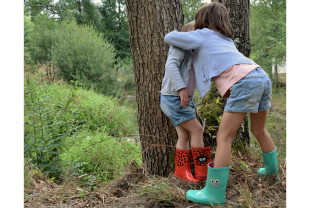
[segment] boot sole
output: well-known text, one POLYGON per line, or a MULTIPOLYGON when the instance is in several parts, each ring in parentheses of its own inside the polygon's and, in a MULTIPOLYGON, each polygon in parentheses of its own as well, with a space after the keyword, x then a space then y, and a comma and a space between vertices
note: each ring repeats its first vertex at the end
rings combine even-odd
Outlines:
POLYGON ((214 205, 212 206, 224 205, 225 204, 225 200, 224 202, 214 202, 210 201, 212 202, 207 201, 203 201, 195 199, 191 199, 191 197, 186 196, 187 199, 193 202, 203 204, 214 205))
POLYGON ((193 182, 198 184, 200 181, 199 180, 197 181, 191 180, 187 180, 178 176, 177 177, 174 173, 174 176, 178 179, 183 181, 184 182, 193 182))

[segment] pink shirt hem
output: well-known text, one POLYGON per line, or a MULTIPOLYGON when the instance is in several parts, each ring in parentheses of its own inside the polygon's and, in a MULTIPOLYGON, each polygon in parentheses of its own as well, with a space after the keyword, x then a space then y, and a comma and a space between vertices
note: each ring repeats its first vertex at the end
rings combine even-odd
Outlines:
POLYGON ((230 87, 240 80, 253 70, 261 66, 257 65, 251 64, 237 64, 235 65, 234 65, 225 71, 220 74, 219 76, 215 77, 212 78, 218 90, 223 98, 228 98, 230 94, 230 90, 229 92, 230 87))

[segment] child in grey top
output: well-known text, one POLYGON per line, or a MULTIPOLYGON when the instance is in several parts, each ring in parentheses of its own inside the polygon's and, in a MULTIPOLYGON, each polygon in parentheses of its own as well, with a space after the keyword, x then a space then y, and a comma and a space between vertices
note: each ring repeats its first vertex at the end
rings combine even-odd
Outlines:
MULTIPOLYGON (((203 137, 203 128, 196 118, 195 111, 195 105, 192 99, 196 82, 195 81, 195 75, 192 62, 193 54, 192 50, 184 50, 174 46, 170 46, 165 69, 165 75, 162 82, 161 95, 161 100, 160 104, 162 110, 165 114, 172 122, 176 129, 178 136, 178 140, 176 145, 175 166, 175 176, 183 179, 187 181, 191 181, 198 182, 205 179, 207 176, 207 162, 210 161, 210 147, 204 148, 203 137), (192 151, 195 165, 195 178, 192 174, 190 168, 190 158, 192 151), (191 137, 191 150, 189 150, 189 140, 191 137)), ((191 22, 182 27, 181 32, 189 32, 192 28, 195 22, 191 22)))

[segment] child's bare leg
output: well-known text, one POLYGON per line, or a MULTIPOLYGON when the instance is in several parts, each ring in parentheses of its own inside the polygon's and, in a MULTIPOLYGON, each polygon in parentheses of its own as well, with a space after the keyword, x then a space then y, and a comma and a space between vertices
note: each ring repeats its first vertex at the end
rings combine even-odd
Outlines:
POLYGON ((250 113, 251 125, 251 131, 258 141, 260 145, 262 152, 267 153, 268 153, 274 150, 274 143, 270 135, 265 127, 267 116, 267 110, 263 111, 259 111, 258 113, 250 113))
POLYGON ((189 120, 181 123, 180 126, 181 126, 188 131, 189 131, 191 139, 191 147, 194 148, 202 148, 204 147, 203 138, 203 128, 196 118, 189 120))
POLYGON ((179 125, 175 127, 178 135, 178 140, 176 146, 177 149, 188 150, 189 150, 189 141, 190 135, 189 131, 188 131, 179 125))
POLYGON ((231 161, 231 145, 233 141, 236 132, 238 128, 239 128, 247 113, 236 113, 228 112, 224 111, 221 121, 218 133, 217 134, 217 145, 214 162, 214 168, 219 168, 229 166, 231 161))

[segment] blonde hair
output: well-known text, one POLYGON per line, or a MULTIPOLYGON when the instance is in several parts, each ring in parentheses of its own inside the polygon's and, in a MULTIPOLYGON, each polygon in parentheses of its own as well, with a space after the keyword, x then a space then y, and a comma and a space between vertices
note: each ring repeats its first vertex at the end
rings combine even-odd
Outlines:
POLYGON ((191 27, 195 27, 194 26, 195 21, 192 21, 184 25, 180 31, 181 32, 188 32, 191 27))

